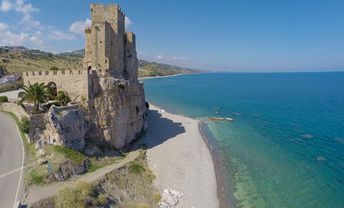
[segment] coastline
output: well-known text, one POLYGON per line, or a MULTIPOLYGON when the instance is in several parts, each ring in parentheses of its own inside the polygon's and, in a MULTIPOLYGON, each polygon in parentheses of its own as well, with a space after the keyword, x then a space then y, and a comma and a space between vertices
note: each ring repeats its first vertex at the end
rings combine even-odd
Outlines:
POLYGON ((217 191, 220 204, 220 208, 227 208, 234 207, 235 198, 234 197, 232 187, 229 181, 231 181, 227 171, 226 170, 227 166, 226 168, 224 153, 222 153, 218 143, 216 143, 216 139, 210 131, 205 121, 199 121, 199 130, 205 142, 206 143, 211 154, 214 165, 217 185, 217 191))
POLYGON ((181 75, 185 75, 181 73, 177 74, 169 75, 156 76, 152 76, 146 77, 137 78, 140 80, 138 81, 148 79, 162 78, 173 77, 181 75))
POLYGON ((219 186, 223 181, 216 169, 220 163, 216 164, 217 159, 214 159, 213 151, 207 141, 204 134, 200 128, 200 121, 180 115, 170 113, 154 105, 150 104, 150 111, 148 115, 149 127, 145 137, 137 142, 137 145, 146 145, 148 162, 149 166, 156 176, 154 184, 158 189, 160 193, 164 193, 165 189, 176 191, 182 195, 178 200, 178 205, 174 207, 215 207, 229 207, 227 202, 223 200, 223 188, 219 186))

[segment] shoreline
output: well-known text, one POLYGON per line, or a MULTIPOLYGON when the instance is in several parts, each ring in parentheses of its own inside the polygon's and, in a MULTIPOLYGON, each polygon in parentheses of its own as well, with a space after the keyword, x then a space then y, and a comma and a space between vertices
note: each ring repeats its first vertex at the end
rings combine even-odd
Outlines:
POLYGON ((221 208, 227 208, 234 207, 234 203, 235 201, 231 187, 231 184, 229 183, 230 179, 226 171, 226 167, 224 155, 222 153, 221 155, 221 150, 218 144, 216 143, 215 138, 208 127, 205 121, 199 121, 199 130, 205 142, 206 143, 211 154, 214 165, 215 172, 217 185, 218 196, 221 208))
POLYGON ((169 75, 155 76, 151 76, 138 78, 139 82, 140 80, 153 79, 160 78, 173 77, 183 75, 185 74, 179 73, 177 74, 169 75))
POLYGON ((159 117, 156 121, 149 120, 149 129, 144 139, 143 143, 148 144, 147 153, 149 166, 156 175, 155 185, 162 194, 165 189, 170 189, 180 191, 184 196, 179 199, 179 203, 177 207, 232 207, 229 202, 229 199, 225 197, 227 193, 223 185, 225 181, 222 169, 223 164, 217 157, 214 147, 206 136, 205 132, 201 128, 202 122, 192 118, 168 112, 157 106, 150 103, 150 114, 155 114, 159 117), (154 140, 156 135, 163 134, 166 129, 178 123, 178 127, 186 129, 174 135, 169 135, 170 139, 159 142, 159 145, 150 145, 151 140, 154 140), (165 126, 161 126, 154 128, 154 125, 160 125, 164 122, 163 119, 170 121, 165 126), (202 184, 198 183, 202 180, 202 184), (195 148, 190 148, 191 145, 195 148))

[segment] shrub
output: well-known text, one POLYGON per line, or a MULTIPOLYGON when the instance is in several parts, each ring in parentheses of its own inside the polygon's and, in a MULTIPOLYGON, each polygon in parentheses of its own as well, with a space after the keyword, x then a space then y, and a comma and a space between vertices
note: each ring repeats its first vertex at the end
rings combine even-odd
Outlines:
POLYGON ((27 134, 29 133, 30 127, 30 122, 28 118, 29 117, 22 117, 21 120, 20 127, 23 132, 27 134))
POLYGON ((106 204, 107 200, 107 196, 104 194, 99 194, 97 197, 97 205, 100 206, 104 206, 106 204))
POLYGON ((64 106, 68 104, 70 101, 71 103, 71 100, 67 92, 62 91, 58 91, 56 97, 53 99, 56 100, 60 105, 64 106))
POLYGON ((91 198, 94 191, 94 189, 90 183, 84 182, 80 182, 74 187, 76 188, 65 188, 60 191, 59 192, 55 198, 55 204, 57 208, 79 208, 88 207, 88 203, 89 205, 88 200, 86 200, 91 198))
POLYGON ((0 96, 0 102, 8 102, 8 97, 6 96, 0 96))
POLYGON ((29 179, 29 184, 34 184, 38 185, 40 184, 44 184, 44 175, 40 174, 35 170, 33 170, 30 172, 29 179))
POLYGON ((81 153, 70 148, 62 146, 56 146, 58 145, 54 146, 53 145, 53 149, 57 152, 63 154, 74 163, 76 164, 80 164, 85 160, 85 156, 81 153))
POLYGON ((59 70, 59 68, 55 66, 53 66, 49 69, 53 71, 55 70, 59 70))
POLYGON ((129 168, 130 172, 137 174, 140 174, 144 172, 145 170, 145 168, 140 164, 135 162, 131 162, 129 165, 129 168))
POLYGON ((157 203, 160 202, 161 198, 161 197, 160 193, 154 193, 153 196, 153 201, 157 203))

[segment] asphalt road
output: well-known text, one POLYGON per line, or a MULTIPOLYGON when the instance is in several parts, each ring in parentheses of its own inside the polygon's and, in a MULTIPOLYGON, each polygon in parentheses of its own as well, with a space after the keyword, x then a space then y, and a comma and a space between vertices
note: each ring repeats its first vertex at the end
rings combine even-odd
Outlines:
POLYGON ((23 180, 21 176, 22 174, 23 155, 22 142, 14 120, 7 115, 0 112, 0 208, 12 208, 18 199, 20 200, 22 196, 23 190, 23 180))

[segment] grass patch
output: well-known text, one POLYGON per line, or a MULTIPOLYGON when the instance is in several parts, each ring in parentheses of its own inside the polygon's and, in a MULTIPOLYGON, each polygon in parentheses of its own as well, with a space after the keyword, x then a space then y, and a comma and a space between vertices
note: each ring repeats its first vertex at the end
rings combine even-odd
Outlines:
POLYGON ((91 207, 87 205, 90 205, 94 203, 92 203, 92 199, 94 192, 94 188, 90 183, 84 182, 79 182, 75 187, 71 188, 65 188, 60 191, 57 195, 54 200, 55 202, 56 208, 82 208, 91 207), (85 203, 89 198, 89 203, 85 203))
POLYGON ((158 193, 154 193, 153 196, 153 201, 156 203, 160 202, 161 198, 161 197, 160 193, 156 192, 158 193))
POLYGON ((143 174, 141 173, 145 172, 146 169, 143 167, 144 166, 140 164, 135 162, 130 162, 129 165, 129 169, 131 173, 139 174, 143 174))
POLYGON ((54 146, 53 147, 54 151, 58 152, 59 153, 63 154, 70 160, 74 163, 77 164, 81 164, 85 159, 86 158, 85 155, 79 152, 67 147, 61 146, 56 146, 58 145, 54 146))
POLYGON ((92 172, 96 171, 101 168, 106 166, 106 164, 103 165, 102 163, 102 165, 91 163, 90 168, 89 166, 88 172, 92 172))
POLYGON ((28 182, 30 184, 41 185, 45 183, 44 180, 45 174, 41 174, 36 170, 32 170, 29 175, 28 182))

